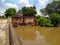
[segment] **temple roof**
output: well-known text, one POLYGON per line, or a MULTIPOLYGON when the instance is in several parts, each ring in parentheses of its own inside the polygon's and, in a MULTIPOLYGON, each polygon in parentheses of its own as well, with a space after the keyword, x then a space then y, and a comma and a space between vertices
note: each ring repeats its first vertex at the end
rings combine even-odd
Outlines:
POLYGON ((23 13, 20 9, 17 14, 17 16, 23 16, 23 13))

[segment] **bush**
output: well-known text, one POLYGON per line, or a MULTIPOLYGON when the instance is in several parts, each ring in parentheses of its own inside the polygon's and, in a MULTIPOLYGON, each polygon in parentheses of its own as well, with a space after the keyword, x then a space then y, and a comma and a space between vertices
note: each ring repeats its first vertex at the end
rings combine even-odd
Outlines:
POLYGON ((54 25, 52 23, 51 25, 51 21, 48 17, 48 20, 46 17, 38 16, 37 16, 35 20, 37 21, 40 26, 44 27, 47 26, 45 27, 50 27, 54 25))
POLYGON ((55 27, 59 25, 60 23, 60 14, 54 13, 53 12, 50 16, 51 21, 52 23, 55 27))

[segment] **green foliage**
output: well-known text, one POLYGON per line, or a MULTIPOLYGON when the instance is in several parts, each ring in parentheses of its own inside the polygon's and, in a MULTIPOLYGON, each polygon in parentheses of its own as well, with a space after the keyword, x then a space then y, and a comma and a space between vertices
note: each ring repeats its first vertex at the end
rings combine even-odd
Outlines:
POLYGON ((6 17, 11 16, 16 16, 16 12, 15 8, 10 8, 5 11, 5 15, 6 17))
POLYGON ((39 10, 43 13, 47 12, 44 10, 46 9, 44 9, 39 10))
POLYGON ((44 9, 39 10, 45 15, 46 14, 46 10, 44 9))
POLYGON ((43 13, 48 14, 52 24, 54 25, 52 26, 56 26, 60 25, 60 0, 56 1, 54 1, 46 6, 46 8, 42 9, 41 10, 42 13, 45 14, 43 13))
POLYGON ((46 7, 46 8, 40 10, 43 14, 46 13, 44 14, 49 14, 56 13, 60 14, 60 0, 58 1, 53 1, 53 2, 48 4, 46 7))
POLYGON ((46 18, 47 17, 37 16, 35 20, 37 21, 40 26, 48 26, 49 27, 54 25, 51 24, 51 20, 46 18))
POLYGON ((60 14, 54 13, 50 15, 50 18, 52 22, 53 25, 54 23, 54 26, 58 26, 60 23, 60 14))
POLYGON ((23 16, 35 16, 36 13, 37 15, 36 8, 34 7, 24 7, 22 8, 23 14, 23 16))
POLYGON ((60 14, 60 1, 53 1, 52 3, 48 4, 46 8, 45 8, 48 13, 49 14, 56 13, 60 14))

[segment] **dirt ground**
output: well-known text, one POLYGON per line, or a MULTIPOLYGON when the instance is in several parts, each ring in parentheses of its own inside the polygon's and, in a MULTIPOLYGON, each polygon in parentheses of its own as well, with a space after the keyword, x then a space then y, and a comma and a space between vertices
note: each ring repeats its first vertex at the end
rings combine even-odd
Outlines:
POLYGON ((7 45, 7 20, 3 19, 5 20, 1 20, 0 18, 0 45, 7 45))

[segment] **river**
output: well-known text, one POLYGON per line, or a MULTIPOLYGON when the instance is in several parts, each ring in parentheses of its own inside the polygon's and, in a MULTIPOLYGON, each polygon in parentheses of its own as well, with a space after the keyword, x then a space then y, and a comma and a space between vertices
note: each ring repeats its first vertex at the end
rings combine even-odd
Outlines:
POLYGON ((60 45, 60 27, 45 27, 33 26, 22 26, 18 27, 15 27, 15 29, 19 37, 22 39, 23 45, 60 45))

